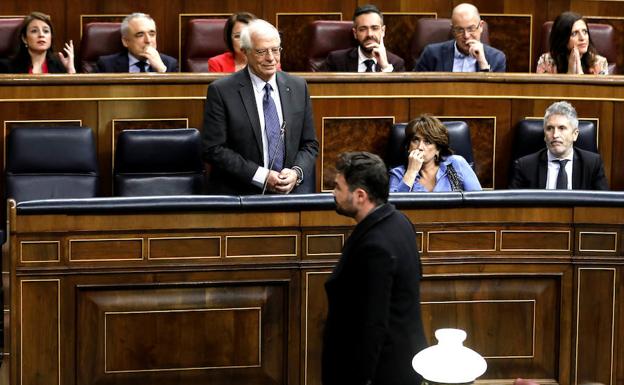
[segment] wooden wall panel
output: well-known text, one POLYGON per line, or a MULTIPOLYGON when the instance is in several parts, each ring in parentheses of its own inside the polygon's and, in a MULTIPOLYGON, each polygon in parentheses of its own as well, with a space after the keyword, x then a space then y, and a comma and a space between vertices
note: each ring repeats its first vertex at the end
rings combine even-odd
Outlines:
POLYGON ((77 363, 90 361, 91 365, 78 365, 77 383, 82 384, 96 383, 109 384, 122 382, 161 383, 172 381, 182 384, 190 384, 200 378, 213 384, 231 384, 231 373, 237 372, 238 381, 286 383, 286 354, 288 343, 287 321, 288 313, 283 311, 289 296, 287 285, 279 282, 265 282, 256 285, 236 284, 207 284, 188 286, 182 283, 154 286, 144 286, 123 290, 107 287, 93 287, 77 291, 77 328, 79 339, 77 349, 77 363))
POLYGON ((616 278, 616 268, 582 267, 577 270, 577 288, 578 296, 577 308, 588 306, 593 311, 578 314, 576 321, 575 373, 574 384, 580 384, 588 382, 610 384, 613 380, 615 369, 614 365, 615 353, 615 334, 616 278))

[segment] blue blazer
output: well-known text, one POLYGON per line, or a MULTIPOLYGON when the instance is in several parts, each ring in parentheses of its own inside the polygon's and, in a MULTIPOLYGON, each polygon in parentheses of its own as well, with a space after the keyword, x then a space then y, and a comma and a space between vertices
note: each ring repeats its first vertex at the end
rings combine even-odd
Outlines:
MULTIPOLYGON (((452 72, 454 59, 454 46, 455 40, 451 40, 440 43, 430 44, 426 46, 415 66, 414 71, 423 72, 452 72)), ((490 65, 490 72, 506 72, 506 58, 503 52, 488 45, 484 44, 485 55, 487 60, 490 65)))
MULTIPOLYGON (((124 50, 124 51, 114 54, 99 57, 96 66, 96 72, 101 73, 120 73, 129 72, 129 64, 128 51, 124 50)), ((176 59, 167 55, 161 53, 160 55, 161 59, 166 66, 167 67, 166 72, 178 72, 178 63, 176 59)))
MULTIPOLYGON (((448 165, 452 164, 462 184, 462 191, 478 191, 482 190, 479 180, 473 170, 464 158, 458 155, 451 155, 446 158, 440 163, 438 171, 436 175, 436 184, 432 192, 449 192, 453 190, 448 175, 448 165)), ((403 182, 403 177, 406 171, 406 167, 402 165, 390 170, 389 183, 390 181, 390 192, 428 192, 424 186, 420 184, 418 175, 412 187, 407 185, 403 182)))

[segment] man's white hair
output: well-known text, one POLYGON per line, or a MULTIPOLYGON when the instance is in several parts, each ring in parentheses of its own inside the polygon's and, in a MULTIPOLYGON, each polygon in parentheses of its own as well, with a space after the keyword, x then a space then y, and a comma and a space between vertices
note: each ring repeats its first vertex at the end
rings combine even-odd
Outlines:
POLYGON ((241 32, 241 49, 246 50, 252 49, 251 36, 258 36, 267 38, 271 39, 276 38, 281 46, 281 39, 278 31, 273 25, 266 21, 262 19, 257 19, 249 22, 245 28, 241 32))
POLYGON ((138 12, 135 12, 125 17, 121 24, 121 33, 123 37, 127 37, 128 36, 129 26, 129 22, 134 19, 139 18, 145 18, 149 20, 153 20, 151 16, 147 14, 138 12))

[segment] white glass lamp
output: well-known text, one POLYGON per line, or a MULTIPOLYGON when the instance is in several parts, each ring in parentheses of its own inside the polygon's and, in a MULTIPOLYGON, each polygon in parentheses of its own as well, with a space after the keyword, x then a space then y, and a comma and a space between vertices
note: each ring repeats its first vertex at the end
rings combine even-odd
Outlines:
POLYGON ((467 335, 465 331, 460 329, 445 328, 434 331, 438 344, 427 348, 416 354, 412 361, 412 365, 415 371, 419 373, 427 382, 432 382, 442 384, 464 384, 471 383, 485 372, 487 367, 487 363, 483 357, 473 350, 463 346, 463 342, 467 335))

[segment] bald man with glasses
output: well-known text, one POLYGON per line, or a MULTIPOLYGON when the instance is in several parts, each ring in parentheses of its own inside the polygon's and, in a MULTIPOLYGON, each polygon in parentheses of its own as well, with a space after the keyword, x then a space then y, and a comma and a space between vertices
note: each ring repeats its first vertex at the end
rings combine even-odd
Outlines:
POLYGON ((471 4, 463 3, 453 8, 451 30, 454 38, 445 42, 432 44, 426 46, 416 64, 414 71, 423 72, 506 72, 506 58, 503 52, 481 42, 481 37, 484 23, 481 19, 477 8, 471 4))

